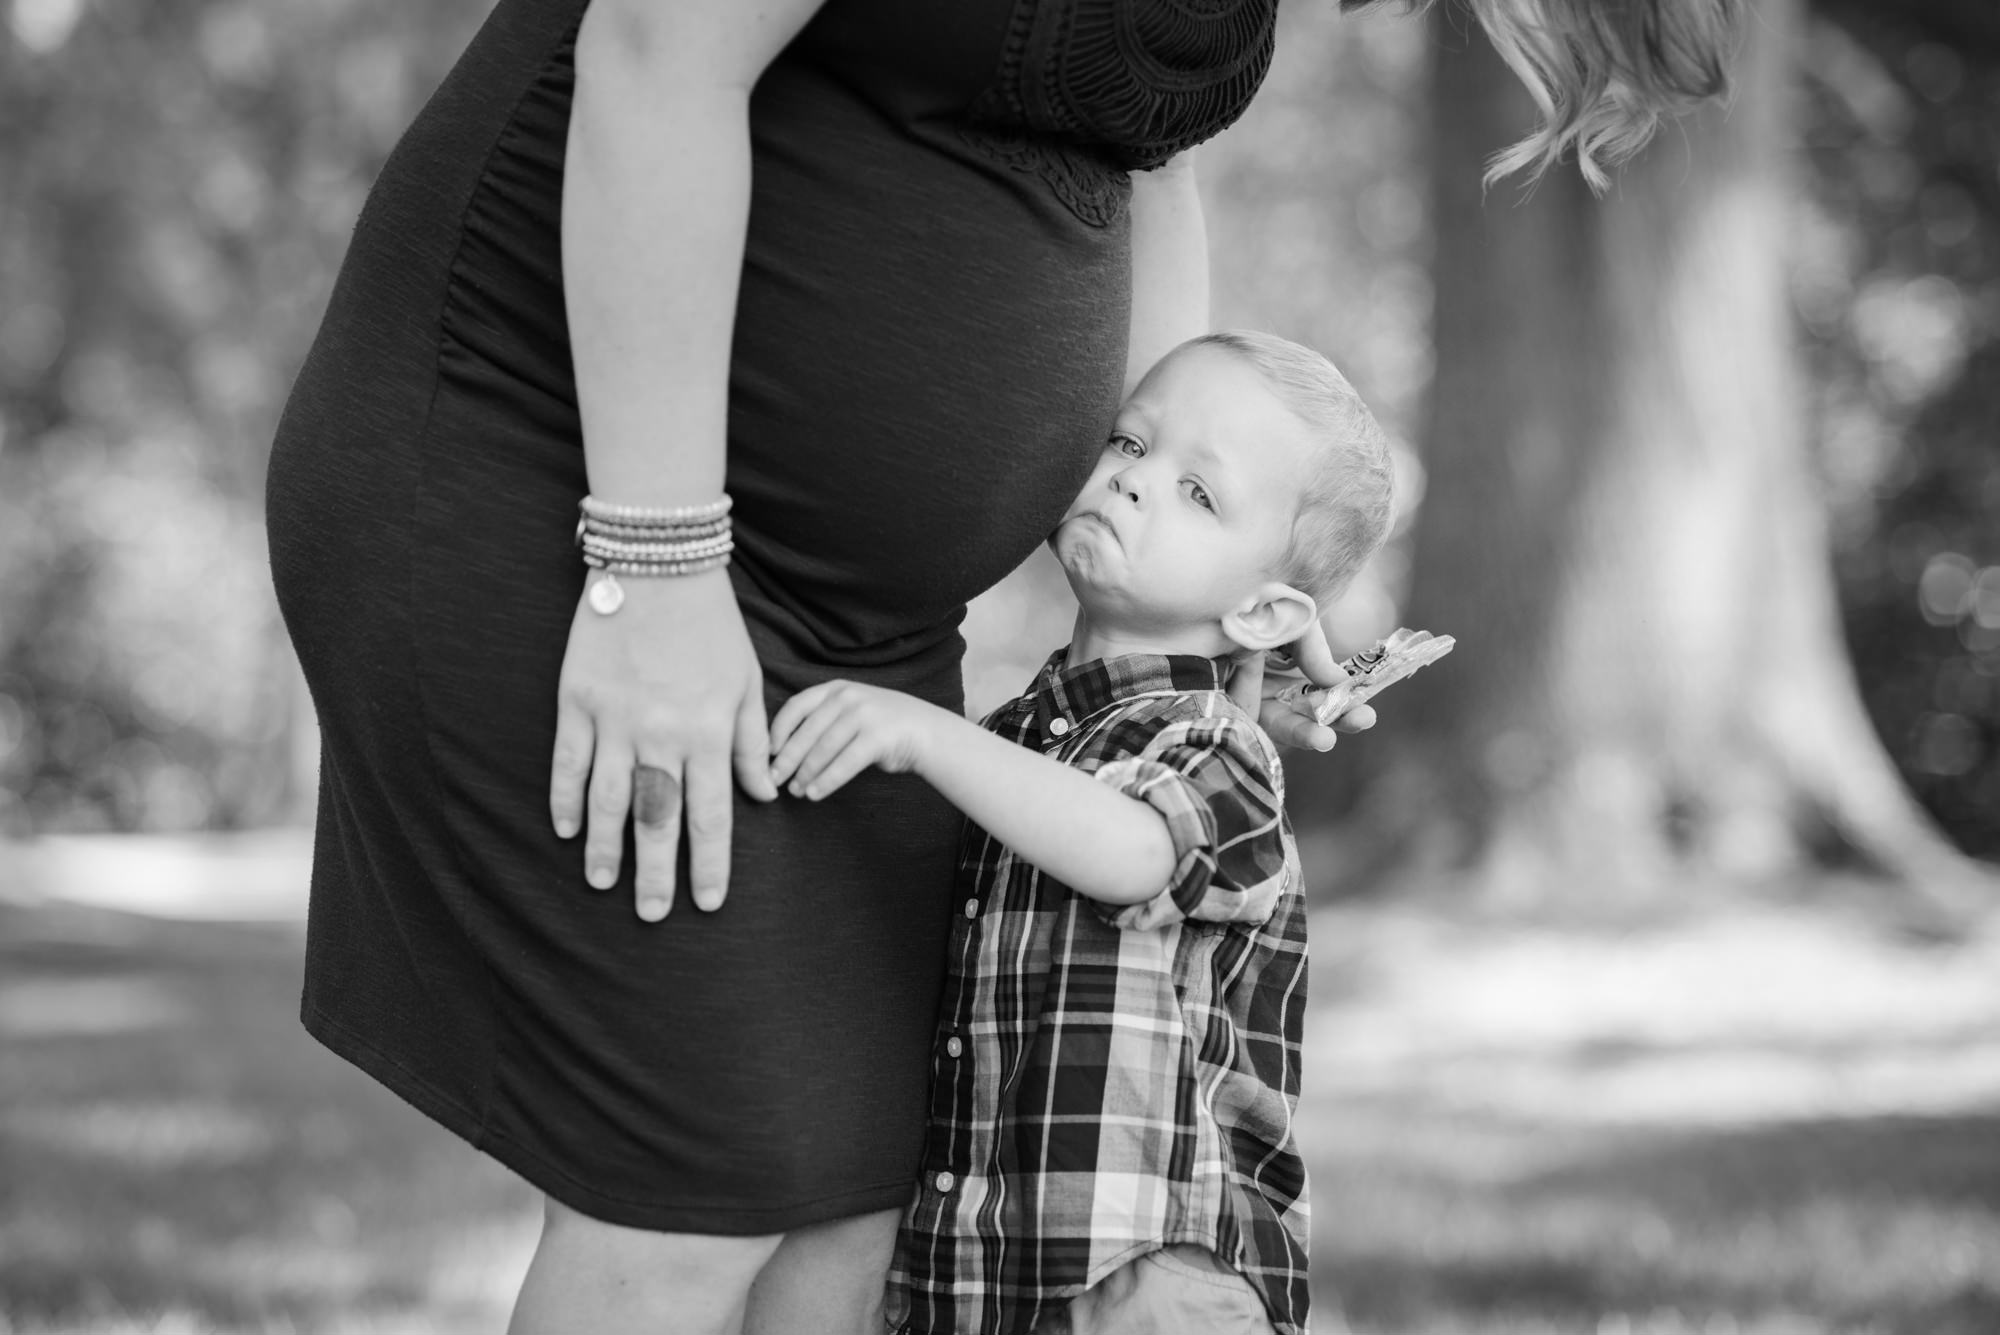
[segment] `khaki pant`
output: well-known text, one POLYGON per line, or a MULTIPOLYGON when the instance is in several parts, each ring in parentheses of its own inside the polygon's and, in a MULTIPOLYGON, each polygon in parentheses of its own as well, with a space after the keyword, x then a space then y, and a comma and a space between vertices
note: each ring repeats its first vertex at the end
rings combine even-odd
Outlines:
POLYGON ((1178 1243, 1141 1257, 1116 1271, 1036 1325, 1035 1335, 1274 1335, 1261 1299, 1251 1284, 1204 1247, 1178 1243))

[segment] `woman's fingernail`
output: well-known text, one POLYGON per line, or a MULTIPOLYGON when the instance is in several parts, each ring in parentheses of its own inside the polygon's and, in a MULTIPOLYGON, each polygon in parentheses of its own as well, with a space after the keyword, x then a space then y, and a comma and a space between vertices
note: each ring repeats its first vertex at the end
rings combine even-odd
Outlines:
POLYGON ((637 906, 638 916, 649 922, 657 922, 667 916, 669 904, 666 899, 655 897, 647 897, 639 900, 637 906))
POLYGON ((555 827, 558 837, 566 839, 573 837, 577 831, 576 823, 572 820, 564 819, 556 821, 555 827))
POLYGON ((592 886, 599 889, 609 889, 615 882, 616 876, 614 871, 611 867, 599 864, 590 868, 587 874, 587 879, 592 886))

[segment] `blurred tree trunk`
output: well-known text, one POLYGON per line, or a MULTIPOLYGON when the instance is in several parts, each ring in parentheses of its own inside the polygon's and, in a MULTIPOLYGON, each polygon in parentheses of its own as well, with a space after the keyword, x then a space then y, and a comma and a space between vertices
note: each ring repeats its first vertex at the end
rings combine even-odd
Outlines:
POLYGON ((1385 699, 1387 737, 1352 751, 1363 772, 1360 806, 1320 865, 1399 870, 1467 886, 1499 904, 1539 907, 1645 902, 1687 882, 1770 880, 1829 865, 1853 866, 1918 887, 1917 903, 1955 905, 1970 874, 1907 793, 1865 718, 1841 638, 1817 482, 1807 446, 1785 271, 1793 103, 1790 73, 1800 18, 1795 0, 1760 0, 1736 69, 1736 100, 1672 126, 1596 201, 1571 167, 1553 171, 1530 191, 1506 181, 1481 198, 1484 159, 1532 122, 1526 95, 1481 39, 1453 32, 1439 41, 1433 95, 1437 375, 1424 457, 1430 479, 1415 538, 1407 624, 1458 635, 1460 652, 1385 699))
POLYGON ((2000 8, 1990 0, 1886 0, 1814 0, 1811 8, 1843 22, 1870 26, 1887 21, 1926 34, 1930 39, 1964 53, 1972 51, 1992 52, 2000 47, 2000 8))

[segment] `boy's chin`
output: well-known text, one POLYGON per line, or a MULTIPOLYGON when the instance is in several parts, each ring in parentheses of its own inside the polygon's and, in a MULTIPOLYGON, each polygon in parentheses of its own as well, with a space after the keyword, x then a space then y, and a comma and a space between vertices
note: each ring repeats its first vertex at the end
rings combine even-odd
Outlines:
POLYGON ((1096 553, 1092 550, 1088 537, 1075 531, 1074 527, 1067 524, 1048 538, 1048 545, 1058 564, 1074 586, 1080 579, 1088 580, 1096 565, 1096 553))
POLYGON ((1051 543, 1054 556, 1073 595, 1085 610, 1092 610, 1103 602, 1104 589, 1100 581, 1102 573, 1095 559, 1095 554, 1077 544, 1061 544, 1051 543))
POLYGON ((1080 604, 1088 607, 1093 603, 1099 587, 1091 577, 1087 562, 1074 564, 1062 560, 1058 557, 1058 562, 1069 588, 1080 604))

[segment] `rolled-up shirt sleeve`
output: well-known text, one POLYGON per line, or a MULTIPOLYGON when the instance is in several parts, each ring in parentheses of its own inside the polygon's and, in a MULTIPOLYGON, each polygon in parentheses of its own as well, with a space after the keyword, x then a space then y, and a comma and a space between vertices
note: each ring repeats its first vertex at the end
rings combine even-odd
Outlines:
POLYGON ((1097 779, 1147 804, 1164 816, 1177 860, 1168 883, 1154 897, 1129 905, 1095 905, 1107 920, 1122 928, 1149 930, 1183 919, 1257 924, 1268 920, 1286 884, 1290 865, 1277 758, 1269 743, 1245 720, 1219 716, 1164 728, 1139 755, 1107 762, 1094 772, 1097 779))

